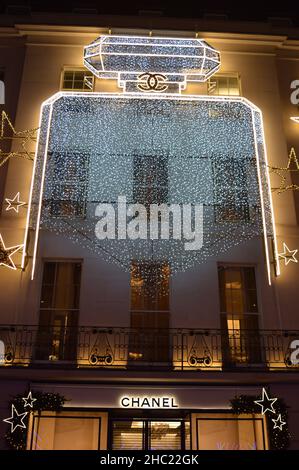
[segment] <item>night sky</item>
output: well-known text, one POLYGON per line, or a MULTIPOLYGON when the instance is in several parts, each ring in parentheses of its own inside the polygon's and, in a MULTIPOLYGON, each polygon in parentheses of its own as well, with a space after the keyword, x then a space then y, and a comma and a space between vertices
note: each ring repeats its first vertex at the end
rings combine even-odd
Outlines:
POLYGON ((250 0, 246 2, 245 0, 234 1, 202 0, 124 0, 78 0, 74 1, 70 0, 0 0, 0 14, 13 13, 11 6, 30 7, 28 11, 24 10, 27 14, 41 12, 61 12, 69 13, 73 11, 79 13, 78 9, 85 10, 85 13, 108 15, 142 15, 171 17, 198 18, 211 14, 227 15, 228 19, 235 20, 260 21, 266 21, 268 17, 289 17, 292 21, 293 25, 299 26, 299 2, 295 0, 291 1, 285 0, 261 1, 257 3, 250 0))

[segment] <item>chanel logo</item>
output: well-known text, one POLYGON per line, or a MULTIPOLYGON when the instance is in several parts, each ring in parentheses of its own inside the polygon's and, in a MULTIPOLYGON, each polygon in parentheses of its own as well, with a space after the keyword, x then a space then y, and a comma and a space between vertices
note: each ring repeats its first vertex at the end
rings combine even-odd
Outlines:
POLYGON ((161 92, 165 91, 168 87, 168 85, 164 83, 167 79, 165 75, 159 74, 144 73, 144 74, 139 75, 138 80, 140 81, 137 85, 138 88, 143 91, 150 91, 161 92))

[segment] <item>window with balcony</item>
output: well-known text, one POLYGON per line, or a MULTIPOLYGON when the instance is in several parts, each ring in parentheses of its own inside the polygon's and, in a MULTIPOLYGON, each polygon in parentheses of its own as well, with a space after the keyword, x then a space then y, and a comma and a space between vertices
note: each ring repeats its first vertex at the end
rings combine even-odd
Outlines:
POLYGON ((103 412, 63 411, 58 413, 49 411, 44 411, 40 413, 34 413, 31 417, 30 427, 31 433, 31 439, 28 440, 27 450, 105 450, 107 447, 107 413, 103 412))
POLYGON ((133 262, 131 270, 131 325, 132 331, 130 339, 129 352, 129 358, 133 361, 140 361, 162 363, 169 361, 169 275, 169 266, 165 263, 145 263, 133 262))
POLYGON ((203 413, 201 414, 192 414, 192 433, 193 449, 204 450, 266 450, 268 447, 267 440, 266 425, 264 417, 260 415, 248 414, 242 414, 238 416, 228 413, 203 413))
POLYGON ((112 450, 182 450, 190 448, 190 432, 189 421, 180 419, 172 420, 153 419, 153 420, 124 419, 122 420, 112 420, 112 450))
POLYGON ((259 321, 255 271, 255 267, 225 266, 218 266, 220 297, 221 321, 221 327, 223 332, 222 339, 222 352, 224 364, 228 365, 234 363, 238 364, 247 363, 257 364, 261 362, 261 356, 259 334, 259 321))
POLYGON ((90 92, 94 90, 95 78, 93 74, 90 71, 82 69, 64 69, 62 73, 61 80, 61 85, 60 89, 63 91, 71 91, 90 92))
POLYGON ((228 96, 237 96, 241 95, 240 77, 236 72, 231 74, 215 74, 208 80, 207 85, 207 90, 209 95, 228 96))
POLYGON ((79 302, 81 275, 81 263, 77 261, 46 261, 44 265, 40 304, 40 313, 36 352, 35 356, 36 360, 46 360, 50 361, 65 360, 75 360, 77 347, 77 330, 79 311, 79 302))

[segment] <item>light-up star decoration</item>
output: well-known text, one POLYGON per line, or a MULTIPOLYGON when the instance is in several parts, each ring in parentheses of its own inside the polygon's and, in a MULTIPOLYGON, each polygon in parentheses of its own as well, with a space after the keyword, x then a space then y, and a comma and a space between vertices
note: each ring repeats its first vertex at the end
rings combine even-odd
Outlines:
POLYGON ((276 428, 280 430, 281 431, 282 431, 282 427, 287 424, 285 423, 287 422, 282 421, 282 419, 281 414, 279 414, 277 419, 272 419, 272 421, 274 424, 274 425, 273 429, 277 429, 276 428))
POLYGON ((294 121, 294 122, 299 124, 299 116, 295 117, 290 117, 291 120, 294 121))
POLYGON ((298 261, 296 257, 296 255, 298 251, 298 249, 292 250, 290 250, 286 244, 287 243, 283 243, 284 252, 278 254, 279 258, 284 260, 284 262, 286 266, 291 262, 298 263, 298 261))
POLYGON ((20 413, 18 413, 18 412, 14 405, 12 405, 12 409, 11 413, 12 413, 11 417, 4 419, 3 421, 11 425, 11 433, 12 433, 19 427, 23 429, 26 429, 26 425, 24 422, 25 417, 27 416, 28 412, 20 413))
POLYGON ((280 186, 276 188, 272 188, 272 192, 276 192, 279 194, 284 192, 288 190, 295 190, 293 191, 299 190, 299 185, 294 183, 288 184, 287 179, 288 174, 292 175, 297 174, 299 179, 299 163, 296 154, 295 150, 292 146, 289 156, 288 163, 286 167, 279 167, 269 166, 271 173, 277 174, 281 179, 280 186))
POLYGON ((0 236, 0 266, 4 266, 9 268, 15 270, 17 269, 12 257, 15 253, 23 248, 23 245, 18 245, 10 247, 6 247, 3 240, 1 233, 0 236))
POLYGON ((27 145, 30 142, 36 142, 36 136, 37 128, 21 131, 16 131, 11 121, 5 111, 2 111, 0 127, 0 167, 6 163, 11 157, 20 157, 31 160, 33 159, 33 153, 28 150, 27 145), (7 141, 12 142, 19 142, 16 150, 7 151, 3 150, 3 143, 7 141))
POLYGON ((264 387, 262 390, 262 396, 261 400, 257 400, 253 402, 258 405, 262 408, 262 415, 263 415, 268 411, 269 411, 275 414, 275 408, 274 410, 273 405, 277 400, 277 398, 269 398, 269 397, 265 389, 264 387))
POLYGON ((31 391, 29 392, 27 397, 23 397, 22 399, 24 402, 24 407, 25 409, 28 405, 31 408, 33 408, 33 405, 36 400, 37 402, 37 399, 32 397, 32 393, 31 391))
POLYGON ((19 209, 20 207, 25 205, 26 203, 20 200, 20 192, 18 192, 12 199, 6 198, 5 200, 7 204, 6 211, 14 210, 16 213, 19 213, 19 209))

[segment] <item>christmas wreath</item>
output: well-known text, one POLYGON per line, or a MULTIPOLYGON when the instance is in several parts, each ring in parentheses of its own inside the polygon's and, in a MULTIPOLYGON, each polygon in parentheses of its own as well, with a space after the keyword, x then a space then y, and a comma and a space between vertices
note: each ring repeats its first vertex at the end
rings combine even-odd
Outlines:
POLYGON ((59 411, 63 408, 66 398, 58 393, 31 392, 29 390, 25 399, 23 395, 17 395, 11 400, 9 404, 12 411, 12 417, 4 421, 8 422, 11 426, 11 430, 5 433, 5 438, 9 448, 16 450, 26 450, 27 433, 27 429, 29 421, 30 412, 53 411, 59 411), (19 418, 23 416, 20 421, 22 424, 14 425, 13 421, 14 413, 19 418))
MULTIPOLYGON (((270 450, 284 450, 288 448, 290 444, 290 435, 288 429, 288 415, 287 406, 283 400, 278 397, 275 401, 275 414, 264 412, 267 422, 270 450), (283 424, 282 426, 273 425, 273 419, 278 417, 283 424)), ((232 407, 232 412, 238 415, 244 413, 250 414, 253 413, 261 414, 261 406, 255 402, 257 401, 261 401, 259 397, 247 395, 240 395, 231 400, 230 400, 232 407)))

